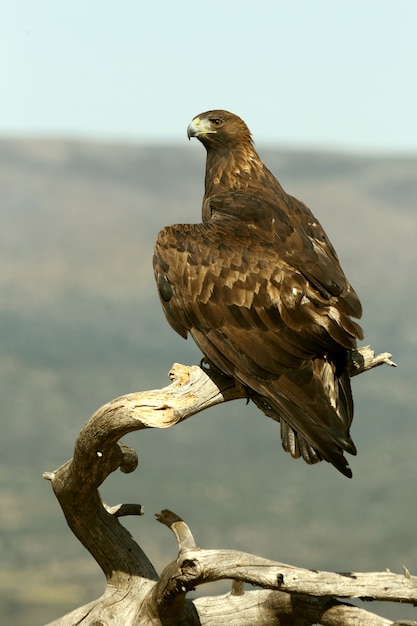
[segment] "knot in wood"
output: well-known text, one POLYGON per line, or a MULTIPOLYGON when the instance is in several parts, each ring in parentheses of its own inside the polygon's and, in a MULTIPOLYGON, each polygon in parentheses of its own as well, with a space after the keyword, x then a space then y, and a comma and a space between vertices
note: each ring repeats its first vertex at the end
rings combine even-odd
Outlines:
POLYGON ((120 464, 120 471, 126 474, 131 473, 135 471, 138 465, 138 457, 136 453, 133 449, 129 448, 126 446, 123 450, 122 460, 120 464))
POLYGON ((188 559, 184 559, 181 564, 180 568, 183 576, 187 579, 194 580, 200 576, 202 572, 202 568, 200 564, 197 560, 188 559))

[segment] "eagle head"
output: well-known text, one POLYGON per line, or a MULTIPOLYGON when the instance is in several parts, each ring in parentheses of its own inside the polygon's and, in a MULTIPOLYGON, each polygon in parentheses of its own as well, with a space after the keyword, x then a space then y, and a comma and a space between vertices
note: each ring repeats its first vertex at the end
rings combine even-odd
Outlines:
POLYGON ((187 129, 187 135, 189 139, 195 137, 208 149, 215 146, 248 142, 252 144, 251 134, 247 126, 243 120, 236 115, 224 110, 211 110, 200 114, 193 118, 187 129))

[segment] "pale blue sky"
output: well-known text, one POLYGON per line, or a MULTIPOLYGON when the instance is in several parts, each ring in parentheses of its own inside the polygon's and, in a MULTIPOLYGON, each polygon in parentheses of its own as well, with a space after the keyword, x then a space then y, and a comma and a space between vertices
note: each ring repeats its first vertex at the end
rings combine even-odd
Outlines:
POLYGON ((107 140, 186 142, 186 125, 195 114, 211 108, 226 108, 238 114, 249 124, 257 143, 288 147, 317 147, 365 152, 417 153, 417 0, 285 0, 193 0, 11 0, 0 7, 0 136, 30 135, 99 138, 107 140))

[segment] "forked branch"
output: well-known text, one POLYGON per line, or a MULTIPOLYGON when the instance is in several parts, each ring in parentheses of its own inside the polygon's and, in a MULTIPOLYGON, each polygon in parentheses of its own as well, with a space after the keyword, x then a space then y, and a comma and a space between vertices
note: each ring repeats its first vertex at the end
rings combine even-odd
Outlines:
MULTIPOLYGON (((167 566, 159 577, 142 549, 120 523, 119 518, 125 515, 140 515, 143 511, 139 504, 126 504, 110 507, 102 503, 97 490, 109 474, 117 469, 127 473, 137 468, 137 454, 118 439, 130 432, 147 428, 168 428, 211 406, 234 399, 246 397, 246 391, 233 380, 209 369, 174 365, 170 373, 172 383, 164 389, 130 394, 114 399, 96 411, 81 431, 76 443, 73 458, 53 472, 45 473, 45 478, 50 480, 70 528, 96 560, 105 574, 108 583, 104 595, 96 601, 78 609, 50 624, 65 626, 81 623, 88 625, 179 625, 242 626, 248 624, 288 625, 296 622, 306 626, 317 623, 329 626, 387 626, 394 623, 335 598, 361 598, 417 603, 417 579, 407 573, 338 574, 305 570, 236 551, 199 549, 187 524, 172 512, 164 511, 157 516, 158 521, 168 526, 176 537, 179 548, 178 558, 167 566), (189 600, 186 593, 202 584, 224 579, 233 581, 231 593, 227 595, 189 600), (245 592, 244 583, 259 586, 261 590, 245 592)), ((365 371, 383 363, 393 365, 388 354, 376 356, 368 347, 354 353, 351 366, 351 375, 365 371)))

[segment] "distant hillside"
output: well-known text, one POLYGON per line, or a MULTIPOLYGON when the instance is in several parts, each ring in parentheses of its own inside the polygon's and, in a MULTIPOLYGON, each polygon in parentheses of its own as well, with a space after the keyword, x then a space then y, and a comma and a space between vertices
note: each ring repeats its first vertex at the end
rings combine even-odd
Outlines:
MULTIPOLYGON (((97 569, 69 532, 49 485, 40 476, 70 458, 75 436, 92 411, 111 398, 133 390, 160 387, 169 383, 166 375, 173 362, 197 363, 201 356, 191 342, 184 342, 166 325, 155 290, 151 262, 153 243, 158 229, 169 223, 200 220, 205 154, 196 142, 183 147, 94 144, 88 142, 1 140, 0 145, 0 285, 3 296, 0 305, 0 379, 3 415, 0 445, 0 621, 13 626, 44 623, 101 592, 103 582, 97 569)), ((102 490, 107 502, 138 501, 146 507, 145 518, 125 522, 159 569, 175 554, 176 546, 168 532, 153 521, 153 513, 167 506, 186 518, 201 546, 238 548, 307 567, 338 570, 417 569, 413 494, 417 467, 416 377, 415 372, 417 291, 415 274, 417 265, 417 159, 259 150, 286 190, 307 203, 325 227, 340 256, 344 270, 363 300, 365 339, 379 351, 390 350, 399 364, 398 370, 380 369, 354 380, 356 415, 352 432, 360 454, 351 463, 355 477, 349 482, 326 464, 311 468, 290 459, 281 449, 278 427, 253 407, 240 401, 201 415, 173 430, 132 435, 128 442, 139 451, 140 467, 132 476, 113 476, 102 490)))

